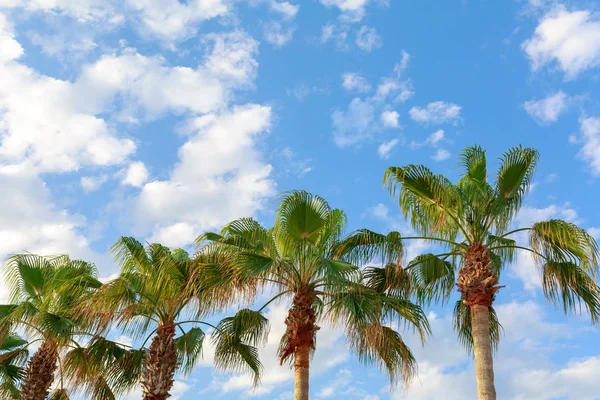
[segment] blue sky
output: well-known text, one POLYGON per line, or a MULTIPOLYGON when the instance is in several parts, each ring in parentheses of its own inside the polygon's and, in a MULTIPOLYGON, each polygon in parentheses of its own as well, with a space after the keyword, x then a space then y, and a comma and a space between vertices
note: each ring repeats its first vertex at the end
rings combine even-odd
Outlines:
MULTIPOLYGON (((491 164, 506 148, 520 144, 536 147, 542 155, 532 191, 515 226, 555 217, 577 222, 600 240, 597 200, 600 163, 600 9, 594 1, 484 1, 314 0, 294 3, 278 0, 0 0, 0 258, 24 250, 46 254, 67 253, 96 263, 103 278, 117 271, 107 250, 120 234, 174 246, 188 246, 196 236, 241 216, 253 216, 270 225, 278 192, 301 188, 317 193, 348 213, 350 227, 411 232, 380 183, 386 166, 422 163, 453 178, 459 171, 455 156, 465 146, 477 143, 486 148, 491 164)), ((566 318, 543 301, 539 277, 531 259, 525 254, 501 278, 506 287, 497 297, 497 310, 506 331, 495 363, 499 399, 600 399, 598 330, 590 326, 585 315, 566 318)), ((410 331, 405 334, 420 363, 420 378, 409 388, 389 388, 384 373, 360 365, 346 349, 342 331, 325 327, 320 332, 311 385, 312 398, 385 399, 462 399, 475 397, 474 366, 452 333, 451 308, 432 307, 429 311, 434 336, 423 349, 410 331)), ((273 323, 269 344, 261 353, 266 370, 261 389, 250 393, 249 377, 213 372, 209 347, 202 365, 189 377, 179 377, 175 387, 177 399, 214 398, 290 399, 292 387, 291 371, 277 365, 275 350, 285 314, 285 303, 267 309, 273 323)), ((428 248, 423 242, 409 245, 408 258, 428 248)))

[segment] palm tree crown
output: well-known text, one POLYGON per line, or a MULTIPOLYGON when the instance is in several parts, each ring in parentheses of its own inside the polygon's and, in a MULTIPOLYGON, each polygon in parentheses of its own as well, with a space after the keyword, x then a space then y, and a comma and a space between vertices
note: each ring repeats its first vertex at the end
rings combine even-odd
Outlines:
MULTIPOLYGON (((140 378, 144 391, 144 398, 151 400, 168 398, 176 369, 181 369, 184 374, 190 373, 201 355, 205 334, 202 325, 214 329, 212 338, 216 346, 215 363, 218 367, 226 368, 251 369, 257 380, 261 367, 255 346, 261 341, 260 337, 250 343, 243 341, 245 332, 232 331, 227 324, 232 320, 236 322, 243 318, 242 311, 234 317, 226 319, 216 326, 202 319, 226 305, 233 299, 234 288, 214 290, 211 281, 224 271, 225 262, 216 258, 211 259, 201 254, 194 258, 189 257, 188 253, 181 249, 172 250, 159 244, 150 244, 146 247, 132 237, 123 237, 112 247, 122 271, 118 277, 102 286, 87 305, 91 305, 96 312, 87 314, 99 329, 107 330, 115 324, 137 337, 145 338, 141 347, 144 356, 132 359, 128 366, 131 383, 140 378), (149 348, 144 347, 152 336, 152 342, 149 348)), ((253 323, 266 325, 266 320, 262 319, 253 323)))
POLYGON ((308 384, 309 352, 315 349, 319 320, 324 318, 345 326, 351 346, 363 362, 375 363, 386 368, 393 379, 400 377, 409 380, 414 374, 416 363, 410 351, 398 333, 387 325, 392 322, 408 322, 424 337, 429 331, 427 320, 420 307, 390 292, 387 283, 376 287, 377 280, 369 279, 378 272, 370 269, 363 271, 357 266, 343 260, 347 250, 344 244, 345 214, 340 210, 331 208, 323 198, 303 191, 293 191, 284 195, 277 210, 274 227, 266 229, 253 219, 244 218, 231 222, 219 233, 208 233, 198 238, 198 243, 210 242, 204 249, 233 255, 234 274, 228 277, 258 288, 271 285, 278 293, 262 307, 259 312, 274 300, 285 297, 291 298, 292 304, 285 322, 287 329, 281 341, 279 355, 281 363, 290 360, 294 361, 296 376, 296 399, 308 398, 308 384))
POLYGON ((460 340, 471 350, 474 345, 480 399, 496 399, 493 385, 492 348, 498 341, 500 327, 492 306, 499 288, 499 275, 505 265, 515 261, 516 250, 530 252, 541 271, 543 292, 549 301, 562 304, 565 312, 578 311, 582 306, 587 309, 594 323, 600 316, 600 297, 594 278, 598 270, 599 251, 595 240, 584 230, 572 223, 556 219, 538 222, 530 226, 510 230, 528 192, 539 157, 534 149, 519 147, 510 149, 500 157, 500 168, 493 182, 488 179, 486 155, 480 146, 471 146, 462 151, 460 159, 464 171, 456 185, 442 175, 435 174, 422 164, 388 168, 384 176, 384 184, 398 203, 402 212, 419 236, 402 237, 397 231, 385 236, 366 230, 356 231, 351 239, 363 260, 378 254, 385 254, 390 247, 401 247, 404 241, 411 239, 421 239, 442 245, 446 248, 440 254, 423 254, 408 263, 405 270, 399 270, 406 291, 413 293, 420 302, 447 301, 456 285, 462 297, 455 306, 455 326, 458 330, 460 340), (519 232, 529 232, 529 243, 519 243, 519 232))

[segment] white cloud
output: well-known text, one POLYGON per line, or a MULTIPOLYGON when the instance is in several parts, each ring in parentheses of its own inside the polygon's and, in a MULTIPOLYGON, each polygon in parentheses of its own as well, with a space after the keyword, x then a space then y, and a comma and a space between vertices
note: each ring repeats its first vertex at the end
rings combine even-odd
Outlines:
POLYGON ((431 157, 433 160, 438 162, 443 161, 449 159, 451 155, 450 152, 445 149, 437 149, 435 154, 431 157))
POLYGON ((389 141, 382 143, 378 148, 378 153, 380 158, 384 159, 388 159, 392 150, 399 144, 399 139, 393 139, 389 141))
POLYGON ((297 14, 301 6, 293 4, 289 2, 285 1, 280 2, 275 0, 271 0, 269 3, 271 9, 281 14, 284 18, 289 19, 294 18, 297 14))
POLYGON ((425 108, 417 107, 413 107, 408 111, 412 119, 418 122, 434 124, 453 123, 459 120, 462 107, 455 104, 442 101, 436 101, 428 104, 425 108))
MULTIPOLYGON (((195 127, 197 133, 191 137, 179 150, 179 161, 171 172, 168 180, 150 182, 145 184, 134 206, 137 215, 138 229, 145 231, 149 229, 161 237, 174 230, 180 233, 182 227, 179 223, 186 223, 193 227, 196 236, 204 230, 217 228, 238 217, 253 215, 263 207, 264 200, 273 194, 275 184, 269 177, 272 167, 264 162, 257 145, 262 134, 270 128, 271 110, 268 106, 249 105, 235 107, 230 111, 219 114, 210 114, 197 118, 189 127, 195 127)), ((172 245, 182 246, 189 243, 188 238, 182 234, 181 241, 172 245)))
POLYGON ((98 96, 96 107, 102 106, 106 99, 111 99, 118 93, 126 99, 127 108, 121 113, 129 120, 141 113, 145 118, 154 118, 168 111, 186 111, 196 113, 206 113, 221 109, 227 105, 235 90, 250 87, 256 75, 258 64, 254 58, 258 50, 258 43, 243 31, 236 31, 228 34, 210 34, 205 36, 205 43, 213 45, 201 64, 195 69, 187 67, 169 67, 165 65, 165 60, 159 57, 146 57, 131 49, 126 49, 121 55, 105 55, 94 64, 84 67, 82 76, 78 82, 80 89, 80 96, 87 96, 91 90, 98 96))
POLYGON ((370 52, 382 46, 382 41, 375 28, 373 28, 366 26, 362 26, 357 34, 355 44, 362 50, 366 52, 370 52))
POLYGON ((582 147, 578 154, 580 158, 588 164, 591 174, 595 176, 600 175, 600 118, 594 117, 583 117, 579 120, 581 132, 581 136, 579 138, 575 137, 571 138, 571 142, 582 144, 582 147))
POLYGON ((375 109, 373 105, 370 101, 364 101, 359 98, 355 98, 349 105, 347 111, 336 110, 332 115, 332 119, 334 130, 334 141, 340 147, 345 147, 359 144, 371 137, 373 129, 372 123, 375 118, 375 109))
POLYGON ((169 247, 182 247, 193 242, 194 240, 199 234, 195 227, 188 223, 180 222, 164 227, 158 228, 148 240, 151 243, 160 243, 169 247))
POLYGON ((265 38, 268 42, 272 44, 276 47, 281 47, 288 43, 293 37, 295 31, 295 27, 284 27, 281 22, 276 21, 272 21, 263 25, 263 34, 265 38))
POLYGON ((380 117, 382 122, 385 127, 393 128, 397 128, 399 127, 399 123, 398 121, 399 117, 399 113, 396 111, 391 111, 385 110, 387 111, 382 112, 380 117))
POLYGON ((559 91, 545 98, 538 100, 533 100, 525 102, 523 106, 527 113, 540 124, 547 124, 556 122, 566 109, 568 97, 563 91, 559 91))
POLYGON ((365 14, 365 9, 369 2, 369 0, 321 0, 321 3, 327 7, 337 7, 342 13, 341 18, 348 22, 358 22, 364 18, 365 14))
POLYGON ((563 6, 558 6, 545 15, 544 15, 531 38, 523 43, 522 48, 530 59, 532 70, 536 71, 549 64, 556 64, 565 74, 568 79, 573 79, 586 70, 600 65, 600 17, 586 10, 576 11, 569 11, 563 6))
POLYGON ((0 250, 0 303, 4 303, 8 294, 6 287, 2 279, 2 267, 7 256, 20 252, 28 252, 47 255, 70 254, 72 258, 78 258, 94 262, 102 261, 101 265, 110 265, 110 260, 101 257, 90 250, 88 241, 81 233, 86 221, 83 217, 69 214, 67 210, 58 208, 52 201, 50 192, 43 181, 33 171, 20 167, 0 166, 0 185, 3 189, 3 193, 0 197, 0 250))
POLYGON ((132 162, 128 167, 125 173, 125 176, 122 182, 125 185, 130 185, 136 187, 141 187, 148 179, 149 174, 147 169, 144 163, 140 161, 132 162))
POLYGON ((186 2, 182 2, 178 0, 126 0, 127 6, 136 11, 136 15, 135 19, 138 27, 142 34, 150 35, 166 42, 171 42, 183 39, 195 35, 199 23, 217 17, 222 16, 228 13, 229 9, 226 2, 222 0, 191 0, 186 2))
POLYGON ((136 149, 132 140, 118 137, 103 119, 97 117, 86 110, 86 105, 78 101, 76 84, 41 75, 29 68, 14 61, 4 63, 0 63, 0 102, 3 106, 0 115, 0 129, 2 140, 0 148, 0 162, 5 163, 17 164, 25 162, 41 171, 73 171, 85 165, 98 165, 102 166, 122 163, 136 149))
POLYGON ((346 90, 351 91, 355 91, 364 93, 371 90, 371 86, 367 80, 362 76, 356 73, 342 73, 343 86, 346 90))

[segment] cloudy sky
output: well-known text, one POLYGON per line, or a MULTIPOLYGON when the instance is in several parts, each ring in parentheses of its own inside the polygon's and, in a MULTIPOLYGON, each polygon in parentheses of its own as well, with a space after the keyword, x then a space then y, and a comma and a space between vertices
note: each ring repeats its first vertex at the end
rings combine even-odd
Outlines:
MULTIPOLYGON (((553 216, 575 221, 600 237, 598 206, 600 163, 600 7, 596 1, 492 0, 431 1, 361 0, 0 0, 0 258, 21 250, 49 254, 65 253, 95 262, 104 278, 117 271, 107 248, 122 234, 185 248, 202 231, 213 230, 235 217, 252 216, 270 225, 277 192, 302 188, 319 194, 349 214, 349 228, 410 231, 380 183, 386 166, 421 162, 454 178, 459 171, 455 156, 464 146, 477 143, 487 148, 491 163, 508 147, 520 144, 538 147, 542 156, 533 190, 517 220, 516 227, 553 216)), ((583 315, 566 318, 543 300, 538 272, 525 254, 504 275, 497 307, 505 332, 495 365, 500 399, 600 399, 600 334, 583 315)), ((451 307, 428 309, 434 336, 424 349, 409 331, 405 336, 420 362, 419 378, 411 388, 389 387, 386 376, 375 369, 361 367, 345 347, 342 332, 326 327, 320 331, 311 389, 313 399, 341 398, 363 400, 467 399, 476 396, 472 361, 457 343, 451 325, 451 307)), ((266 369, 262 387, 252 393, 248 376, 213 372, 209 348, 201 365, 190 377, 179 377, 175 387, 177 399, 216 398, 291 399, 292 375, 288 367, 278 367, 275 355, 278 337, 284 330, 285 303, 267 309, 273 321, 270 343, 261 352, 266 369)), ((418 243, 409 248, 409 258, 426 249, 418 243)))

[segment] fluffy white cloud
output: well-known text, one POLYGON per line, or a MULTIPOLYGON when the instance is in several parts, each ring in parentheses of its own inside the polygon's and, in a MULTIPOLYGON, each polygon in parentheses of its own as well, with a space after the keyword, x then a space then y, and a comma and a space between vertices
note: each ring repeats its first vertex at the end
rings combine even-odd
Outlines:
POLYGON ((143 34, 147 34, 168 42, 180 40, 188 37, 194 35, 200 22, 227 14, 229 10, 227 2, 220 0, 191 0, 186 2, 182 2, 178 0, 126 0, 127 6, 136 11, 135 19, 140 30, 143 34))
POLYGON ((417 107, 413 107, 408 111, 412 119, 418 122, 433 124, 453 123, 459 120, 462 107, 453 103, 450 103, 442 101, 436 101, 428 104, 425 108, 417 107))
POLYGON ((138 161, 130 164, 125 172, 125 176, 122 183, 126 185, 130 185, 136 187, 141 187, 148 179, 149 174, 144 162, 138 161))
POLYGON ((600 65, 600 18, 596 15, 587 10, 569 11, 563 6, 558 6, 543 17, 531 38, 521 45, 530 60, 532 69, 536 71, 549 64, 555 63, 565 74, 568 79, 572 79, 586 70, 600 65))
MULTIPOLYGON (((77 84, 42 75, 19 63, 17 57, 23 52, 1 49, 0 54, 4 54, 4 62, 0 61, 0 104, 3 108, 0 112, 0 162, 4 164, 16 164, 25 163, 42 171, 73 171, 84 165, 98 165, 103 166, 121 163, 136 149, 132 140, 118 137, 105 121, 88 112, 86 105, 79 102, 77 84)), ((19 46, 5 29, 4 34, 0 31, 0 42, 8 42, 13 47, 19 46)))
POLYGON ((380 158, 384 159, 388 159, 392 150, 400 143, 399 139, 392 139, 392 140, 382 143, 378 148, 378 153, 380 158))
POLYGON ((579 153, 579 157, 589 165, 590 171, 593 175, 597 176, 600 175, 600 118, 594 117, 583 117, 579 120, 581 132, 581 137, 571 137, 570 140, 573 143, 579 143, 583 145, 579 153))
POLYGON ((431 147, 437 150, 431 157, 434 161, 440 162, 448 159, 451 155, 449 151, 441 147, 442 143, 447 141, 444 130, 440 129, 428 136, 426 140, 420 142, 413 140, 410 142, 409 147, 415 149, 419 149, 425 147, 431 147))
POLYGON ((282 14, 286 18, 292 18, 296 16, 301 6, 290 3, 286 1, 278 2, 280 1, 270 0, 270 6, 273 10, 278 12, 282 14))
POLYGON ((556 122, 566 109, 567 107, 568 96, 562 91, 559 91, 543 99, 527 101, 523 105, 524 108, 529 115, 540 124, 547 124, 556 122))
POLYGON ((196 236, 206 229, 215 229, 238 217, 253 215, 262 208, 264 200, 273 193, 275 184, 269 177, 272 167, 264 162, 257 146, 260 135, 270 128, 271 111, 269 107, 254 105, 234 107, 231 111, 215 114, 210 114, 197 118, 190 127, 197 131, 179 150, 180 160, 171 172, 168 180, 157 180, 145 184, 134 206, 138 219, 138 229, 143 231, 152 230, 157 237, 165 238, 169 235, 180 237, 180 240, 169 240, 174 245, 182 246, 189 243, 189 232, 193 231, 196 236), (194 228, 190 230, 187 225, 194 228))
POLYGON ((387 110, 383 112, 382 112, 380 116, 382 122, 385 127, 394 128, 398 128, 399 126, 399 113, 396 111, 391 111, 387 110))
POLYGON ((342 73, 343 86, 346 90, 351 91, 355 91, 364 93, 371 90, 371 86, 367 80, 362 76, 356 73, 342 73))
POLYGON ((234 90, 250 87, 255 77, 258 64, 254 58, 258 49, 258 43, 241 30, 226 34, 210 34, 205 36, 206 43, 213 46, 197 69, 186 67, 170 67, 165 64, 165 60, 159 57, 146 57, 131 49, 126 49, 121 55, 105 55, 95 63, 85 67, 81 77, 77 83, 80 90, 79 96, 88 96, 90 90, 97 95, 97 104, 91 104, 95 112, 118 93, 126 99, 127 108, 122 113, 125 119, 135 118, 140 112, 145 117, 155 117, 168 111, 186 111, 196 113, 205 113, 214 111, 225 107, 231 99, 234 90))
POLYGON ((356 38, 355 42, 358 47, 362 50, 366 52, 370 52, 382 46, 382 41, 375 28, 373 28, 366 26, 362 26, 358 32, 356 38))

